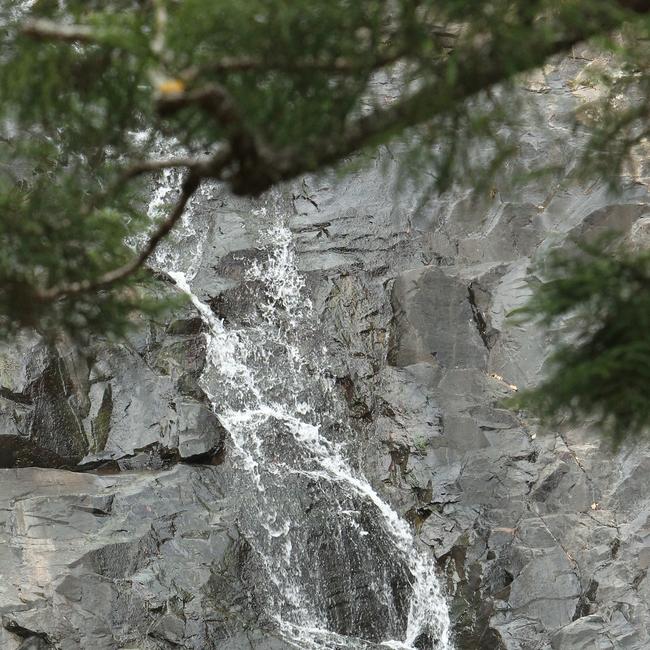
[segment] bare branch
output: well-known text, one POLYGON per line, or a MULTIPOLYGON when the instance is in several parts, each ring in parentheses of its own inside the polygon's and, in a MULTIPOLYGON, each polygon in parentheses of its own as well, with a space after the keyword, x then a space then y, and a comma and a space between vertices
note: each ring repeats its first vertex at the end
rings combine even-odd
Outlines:
POLYGON ((203 178, 218 176, 225 166, 230 155, 230 149, 229 145, 223 145, 213 156, 195 157, 184 157, 161 159, 147 159, 134 162, 124 169, 117 183, 122 184, 144 174, 158 172, 167 169, 179 169, 184 168, 203 178))
POLYGON ((108 272, 95 279, 58 285, 36 292, 34 298, 42 302, 51 302, 67 296, 91 292, 103 289, 125 279, 140 270, 155 251, 159 244, 171 231, 182 216, 189 201, 200 185, 201 180, 197 175, 190 173, 183 183, 180 196, 169 215, 156 229, 138 255, 132 260, 123 266, 108 272))
POLYGON ((354 74, 370 70, 375 70, 393 64, 406 56, 406 51, 387 52, 377 56, 373 60, 365 61, 352 60, 341 57, 329 60, 301 59, 290 61, 275 62, 254 57, 225 57, 217 61, 199 67, 193 66, 181 72, 179 76, 184 82, 189 83, 204 73, 223 74, 242 72, 269 72, 273 71, 294 72, 324 72, 346 74, 354 74))
POLYGON ((121 171, 114 182, 110 183, 100 192, 91 196, 89 201, 82 210, 82 214, 88 215, 107 198, 118 192, 125 184, 139 176, 149 173, 155 173, 167 169, 185 169, 201 178, 211 178, 216 179, 221 178, 224 171, 232 160, 231 147, 227 144, 222 144, 212 156, 199 157, 195 158, 189 157, 183 157, 163 159, 147 159, 133 162, 121 171))
POLYGON ((189 170, 181 188, 181 194, 168 216, 153 232, 140 252, 132 261, 93 280, 58 285, 35 293, 35 299, 45 302, 53 301, 63 297, 100 290, 125 279, 140 270, 153 254, 161 242, 166 238, 183 215, 190 199, 200 186, 202 180, 209 178, 219 179, 232 160, 231 150, 229 146, 223 146, 210 157, 193 159, 187 158, 142 161, 127 168, 121 177, 122 183, 144 173, 158 171, 163 169, 184 167, 189 170))
POLYGON ((65 24, 45 19, 31 19, 24 22, 21 30, 23 34, 39 40, 52 40, 66 42, 72 42, 93 43, 99 40, 91 27, 83 25, 65 24))

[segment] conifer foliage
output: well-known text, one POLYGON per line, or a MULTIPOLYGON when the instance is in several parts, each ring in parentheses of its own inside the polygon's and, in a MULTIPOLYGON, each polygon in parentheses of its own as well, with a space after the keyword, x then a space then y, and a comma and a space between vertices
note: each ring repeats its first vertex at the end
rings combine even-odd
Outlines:
POLYGON ((593 243, 578 242, 575 251, 552 252, 544 262, 544 281, 535 288, 532 296, 525 306, 512 312, 511 318, 518 322, 534 321, 555 332, 557 340, 548 364, 547 378, 533 389, 522 392, 509 402, 512 407, 525 409, 548 424, 559 426, 592 420, 599 430, 610 436, 615 447, 625 438, 630 438, 646 432, 650 419, 650 250, 635 254, 613 240, 609 234, 593 243))

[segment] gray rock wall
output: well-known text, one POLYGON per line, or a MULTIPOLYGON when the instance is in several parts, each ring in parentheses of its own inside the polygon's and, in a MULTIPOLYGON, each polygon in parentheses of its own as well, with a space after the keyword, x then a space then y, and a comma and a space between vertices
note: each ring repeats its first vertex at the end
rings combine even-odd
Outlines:
MULTIPOLYGON (((644 178, 636 178, 622 197, 600 186, 538 182, 517 193, 504 186, 475 202, 462 189, 441 197, 416 214, 417 188, 396 199, 380 153, 375 165, 342 178, 313 177, 286 189, 280 202, 292 231, 334 377, 358 438, 350 442, 360 468, 412 525, 423 547, 436 556, 448 594, 458 649, 563 650, 649 647, 650 447, 643 442, 613 455, 587 423, 579 429, 546 430, 498 405, 501 398, 541 377, 549 345, 541 331, 508 323, 506 313, 524 302, 534 279, 531 263, 576 235, 589 237, 607 227, 619 227, 638 246, 644 245, 650 208, 644 178)), ((51 350, 30 335, 0 351, 0 585, 0 645, 4 648, 220 648, 281 648, 285 645, 256 617, 254 575, 247 574, 246 545, 237 532, 237 494, 230 494, 228 437, 210 411, 197 380, 206 359, 201 324, 188 306, 166 324, 150 323, 120 347, 97 342, 84 358, 63 342, 51 350)), ((245 269, 259 255, 255 237, 266 221, 247 204, 210 188, 195 207, 195 228, 205 241, 198 262, 201 296, 228 322, 244 323, 255 306, 247 299, 245 269)), ((545 117, 547 127, 533 126, 521 145, 521 162, 528 167, 540 159, 569 160, 577 137, 567 130, 566 115, 587 90, 576 80, 585 61, 570 59, 550 68, 529 87, 530 101, 545 117)), ((187 258, 194 255, 194 239, 184 238, 187 258)))

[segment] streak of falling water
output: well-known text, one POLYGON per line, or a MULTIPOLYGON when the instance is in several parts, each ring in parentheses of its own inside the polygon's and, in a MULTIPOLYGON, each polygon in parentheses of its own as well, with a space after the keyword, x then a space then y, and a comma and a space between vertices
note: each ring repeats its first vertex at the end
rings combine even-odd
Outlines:
MULTIPOLYGON (((346 460, 346 443, 354 438, 326 370, 326 350, 322 349, 302 277, 297 269, 291 233, 280 217, 264 214, 273 225, 259 237, 264 261, 251 264, 247 277, 251 286, 259 287, 257 321, 244 327, 228 328, 192 290, 196 261, 184 270, 179 268, 178 246, 165 248, 158 256, 157 266, 168 273, 189 297, 207 326, 207 361, 200 381, 223 425, 228 430, 238 467, 233 492, 241 496, 240 530, 252 550, 257 607, 294 647, 312 650, 339 648, 450 649, 448 607, 438 585, 433 560, 416 549, 410 528, 346 460)), ((181 226, 181 237, 195 242, 198 260, 204 244, 192 224, 191 213, 181 226)), ((163 185, 151 203, 152 209, 166 198, 163 185)))
MULTIPOLYGON (((259 573, 254 582, 259 607, 278 627, 288 642, 304 650, 389 648, 407 650, 412 648, 446 650, 450 648, 448 614, 431 559, 416 549, 409 527, 347 461, 345 441, 353 438, 326 372, 326 352, 319 347, 310 301, 304 295, 304 280, 297 271, 290 232, 280 218, 262 237, 266 261, 251 266, 248 279, 262 285, 259 322, 247 328, 228 329, 193 292, 192 285, 205 240, 195 228, 190 210, 176 231, 176 244, 160 248, 154 265, 167 272, 188 295, 207 326, 207 363, 201 380, 216 413, 229 433, 240 469, 234 489, 241 497, 240 527, 253 552, 259 573), (192 262, 183 267, 179 250, 191 244, 197 247, 192 262)), ((178 174, 167 170, 148 207, 154 217, 170 196, 178 174)), ((8 12, 9 19, 15 20, 34 4, 34 0, 23 0, 8 12)))

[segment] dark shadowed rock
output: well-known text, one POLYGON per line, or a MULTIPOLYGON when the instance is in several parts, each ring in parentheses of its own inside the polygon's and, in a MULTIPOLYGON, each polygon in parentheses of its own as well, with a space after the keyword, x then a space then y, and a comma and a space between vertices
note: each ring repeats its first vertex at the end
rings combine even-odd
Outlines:
POLYGON ((24 334, 14 347, 4 343, 0 349, 1 384, 0 389, 0 467, 25 466, 72 466, 88 452, 89 444, 82 422, 88 410, 88 364, 73 346, 64 343, 48 346, 33 335, 24 334))

